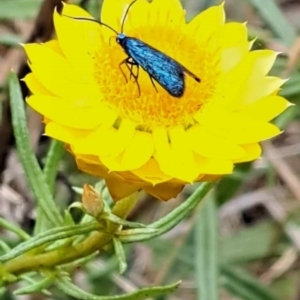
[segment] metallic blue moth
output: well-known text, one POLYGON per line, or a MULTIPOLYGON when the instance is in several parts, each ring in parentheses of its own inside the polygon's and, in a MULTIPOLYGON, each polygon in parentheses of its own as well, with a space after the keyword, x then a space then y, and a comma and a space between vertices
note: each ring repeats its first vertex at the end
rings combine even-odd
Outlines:
POLYGON ((121 67, 124 63, 125 64, 134 80, 136 81, 140 96, 140 87, 138 82, 139 68, 140 66, 148 73, 153 86, 157 90, 154 80, 164 88, 171 96, 179 98, 182 97, 185 91, 185 76, 186 74, 194 78, 197 82, 201 82, 200 78, 198 77, 174 59, 144 42, 134 37, 126 36, 123 32, 125 21, 130 8, 137 0, 133 0, 128 7, 125 13, 121 28, 121 33, 119 33, 114 29, 108 25, 97 20, 93 19, 77 17, 70 17, 77 20, 82 20, 95 22, 108 28, 117 34, 116 41, 123 49, 128 56, 128 57, 119 63, 120 70, 127 81, 126 76, 121 67), (137 68, 137 72, 135 75, 132 70, 135 65, 137 68))

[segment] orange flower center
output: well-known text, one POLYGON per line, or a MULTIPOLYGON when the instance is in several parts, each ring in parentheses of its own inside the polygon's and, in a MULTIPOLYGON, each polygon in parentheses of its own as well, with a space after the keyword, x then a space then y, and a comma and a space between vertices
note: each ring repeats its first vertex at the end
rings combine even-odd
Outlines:
MULTIPOLYGON (((178 62, 201 79, 200 83, 186 73, 185 78, 185 90, 183 96, 178 98, 172 96, 154 80, 158 93, 155 89, 147 73, 140 66, 139 71, 138 82, 141 92, 139 93, 137 84, 125 64, 119 65, 127 57, 121 46, 111 39, 111 45, 107 44, 95 54, 95 77, 101 92, 105 97, 103 101, 112 109, 118 111, 119 117, 129 119, 137 123, 143 128, 151 129, 156 126, 170 126, 181 125, 188 126, 194 123, 193 118, 194 114, 201 108, 202 104, 207 102, 213 96, 219 74, 218 59, 216 53, 209 53, 204 46, 197 45, 191 37, 173 29, 159 27, 151 28, 137 28, 132 32, 127 33, 128 37, 135 37, 168 55, 170 57, 178 62), (124 73, 125 77, 121 72, 120 67, 124 73)), ((132 73, 137 75, 137 67, 133 66, 132 73)))

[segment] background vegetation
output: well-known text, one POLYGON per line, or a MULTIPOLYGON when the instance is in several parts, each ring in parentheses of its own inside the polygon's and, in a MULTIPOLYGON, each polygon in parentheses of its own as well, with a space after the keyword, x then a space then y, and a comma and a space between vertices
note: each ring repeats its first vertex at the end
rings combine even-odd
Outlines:
MULTIPOLYGON (((218 283, 221 288, 220 300, 242 299, 249 300, 300 300, 300 294, 300 130, 299 114, 300 90, 300 40, 297 36, 300 28, 300 0, 226 0, 227 20, 248 22, 250 38, 257 38, 254 48, 269 48, 281 52, 271 73, 290 79, 280 93, 296 105, 288 109, 276 122, 285 132, 277 139, 263 144, 264 152, 263 158, 251 164, 240 164, 234 174, 223 179, 209 197, 214 197, 218 205, 217 215, 207 207, 200 206, 189 218, 164 236, 148 242, 127 246, 128 270, 122 276, 118 274, 118 266, 114 255, 109 251, 75 273, 74 280, 81 287, 97 294, 114 294, 131 291, 139 287, 154 284, 163 284, 183 279, 180 288, 172 295, 161 299, 185 299, 215 300, 218 283), (220 278, 216 276, 216 269, 220 269, 220 278), (200 299, 200 290, 207 295, 200 299)), ((0 0, 0 175, 0 217, 20 225, 25 231, 32 232, 35 220, 35 210, 31 193, 28 189, 22 170, 15 153, 6 83, 9 72, 13 68, 21 79, 28 71, 23 51, 17 43, 47 41, 53 34, 53 27, 51 22, 53 7, 62 4, 55 0, 0 0)), ((77 171, 72 158, 65 154, 56 182, 57 198, 61 207, 79 199, 71 187, 97 181, 77 171)), ((147 223, 169 212, 193 192, 193 186, 187 186, 181 195, 175 200, 164 204, 143 194, 138 206, 130 216, 130 220, 147 223)), ((28 126, 30 131, 32 146, 43 166, 43 159, 49 146, 49 139, 40 136, 43 130, 39 115, 28 109, 28 126)), ((205 8, 221 2, 216 0, 182 0, 190 18, 205 8)), ((1 290, 0 299, 69 299, 55 290, 52 296, 38 294, 27 296, 13 296, 9 290, 1 290)), ((83 6, 97 18, 102 2, 97 0, 74 1, 83 6)), ((19 243, 15 235, 0 229, 0 253, 6 250, 1 248, 2 240, 12 246, 19 243)), ((29 93, 23 85, 24 97, 29 93)))

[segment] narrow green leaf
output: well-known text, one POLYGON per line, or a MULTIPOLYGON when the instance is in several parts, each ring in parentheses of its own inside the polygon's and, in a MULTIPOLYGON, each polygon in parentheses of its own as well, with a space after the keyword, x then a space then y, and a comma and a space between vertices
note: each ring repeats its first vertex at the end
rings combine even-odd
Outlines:
POLYGON ((143 300, 149 298, 153 298, 174 292, 178 287, 181 282, 180 281, 176 283, 170 285, 145 288, 135 291, 136 292, 121 295, 111 296, 99 296, 92 294, 86 292, 80 289, 69 280, 66 276, 65 278, 59 278, 56 283, 57 287, 66 294, 77 299, 88 300, 143 300))
POLYGON ((113 241, 114 249, 119 265, 119 273, 122 274, 126 271, 127 267, 126 257, 124 249, 122 244, 117 238, 113 238, 113 241))
POLYGON ((218 215, 214 197, 208 195, 208 198, 204 200, 202 208, 199 213, 195 229, 195 241, 196 239, 195 249, 196 282, 198 293, 198 300, 219 300, 219 288, 218 284, 219 280, 219 270, 218 251, 219 247, 218 242, 218 215))
POLYGON ((239 297, 239 299, 246 300, 279 300, 273 295, 271 293, 267 288, 263 286, 255 279, 244 271, 230 268, 231 267, 224 267, 224 265, 221 269, 221 285, 228 291, 235 296, 239 297))
POLYGON ((286 46, 291 46, 294 42, 297 36, 297 34, 294 28, 287 20, 278 6, 275 0, 246 0, 253 5, 262 18, 270 28, 275 35, 283 41, 286 46))
POLYGON ((29 235, 19 227, 15 225, 10 223, 4 219, 0 217, 0 227, 2 227, 8 230, 17 234, 20 238, 24 240, 28 240, 30 237, 30 235, 29 235))
POLYGON ((0 248, 2 248, 5 253, 9 252, 11 249, 9 245, 7 245, 4 241, 0 240, 0 248))
POLYGON ((145 228, 140 228, 132 229, 122 230, 115 233, 119 238, 126 236, 128 237, 131 236, 150 235, 154 233, 160 232, 159 231, 159 229, 151 228, 152 227, 149 227, 145 228))
MULTIPOLYGON (((45 179, 52 194, 54 194, 55 182, 59 163, 65 151, 62 143, 56 140, 52 140, 47 154, 46 159, 45 166, 43 171, 44 173, 45 179)), ((35 235, 46 230, 51 227, 51 223, 47 219, 40 207, 38 207, 37 211, 36 224, 34 230, 35 235)))
POLYGON ((51 292, 45 290, 50 287, 53 283, 55 281, 55 277, 54 276, 50 276, 48 277, 43 279, 43 280, 36 282, 32 280, 33 282, 33 283, 29 285, 22 288, 20 288, 15 291, 14 290, 14 295, 19 295, 30 294, 38 292, 42 292, 44 294, 48 296, 51 296, 51 292))
POLYGON ((79 225, 61 227, 57 227, 41 233, 24 242, 13 249, 8 253, 0 257, 0 261, 3 262, 10 260, 30 250, 41 246, 45 244, 50 242, 54 242, 58 240, 86 233, 89 233, 94 230, 98 230, 102 228, 102 225, 97 222, 89 222, 91 223, 77 224, 79 225))
MULTIPOLYGON (((167 232, 173 228, 177 225, 191 213, 197 205, 201 202, 203 198, 214 185, 215 184, 210 182, 200 184, 194 192, 188 199, 175 209, 164 217, 158 221, 151 224, 145 229, 141 229, 126 230, 126 235, 130 232, 134 232, 137 234, 133 235, 119 236, 119 238, 122 243, 132 243, 132 242, 148 240, 161 235, 167 232), (150 228, 158 229, 157 231, 152 233, 146 230, 150 228), (146 232, 143 235, 143 230, 146 232)), ((120 232, 123 235, 124 231, 120 232)))
POLYGON ((54 190, 55 182, 59 163, 62 157, 65 152, 63 144, 61 142, 54 140, 52 140, 47 155, 45 163, 44 172, 45 178, 50 189, 52 191, 54 190))
POLYGON ((118 217, 118 216, 109 213, 101 216, 101 218, 102 218, 109 221, 119 225, 125 226, 131 228, 147 228, 147 226, 141 223, 134 222, 128 221, 118 217))
POLYGON ((30 144, 29 136, 23 99, 17 75, 12 72, 9 76, 9 87, 11 106, 13 127, 18 151, 18 154, 26 175, 26 178, 37 201, 39 206, 40 206, 48 220, 51 222, 52 226, 58 226, 63 224, 63 219, 54 201, 44 175, 40 168, 34 153, 30 144))

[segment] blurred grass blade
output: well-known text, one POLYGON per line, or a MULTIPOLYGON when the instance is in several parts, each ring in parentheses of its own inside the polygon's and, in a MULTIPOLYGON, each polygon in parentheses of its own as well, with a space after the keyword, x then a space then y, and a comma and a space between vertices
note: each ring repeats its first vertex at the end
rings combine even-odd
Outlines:
POLYGON ((286 111, 277 117, 275 121, 275 125, 279 127, 280 129, 284 129, 287 125, 299 116, 299 106, 293 106, 295 107, 291 107, 286 111))
POLYGON ((267 288, 262 285, 248 274, 244 271, 230 268, 231 267, 225 267, 223 266, 221 270, 222 275, 221 276, 221 285, 229 292, 233 295, 238 297, 239 299, 248 300, 280 300, 274 297, 267 288))
MULTIPOLYGON (((13 34, 1 34, 0 37, 0 43, 1 45, 10 46, 17 46, 19 42, 20 43, 24 41, 23 40, 19 35, 13 34)), ((1 8, 1 3, 0 5, 0 10, 1 8)))
POLYGON ((279 254, 282 250, 282 246, 279 247, 277 243, 280 237, 277 224, 272 222, 259 222, 258 224, 247 227, 239 230, 231 234, 226 234, 226 236, 221 238, 220 243, 221 254, 220 261, 222 265, 229 265, 245 263, 279 254))
POLYGON ((12 121, 17 147, 19 157, 25 172, 26 178, 37 201, 39 206, 40 206, 48 220, 51 222, 52 226, 58 226, 63 224, 63 219, 55 203, 43 173, 40 168, 34 153, 30 144, 29 135, 23 98, 20 87, 18 78, 15 73, 11 72, 9 76, 9 88, 12 117, 12 121))
POLYGON ((294 28, 287 20, 274 0, 246 0, 255 7, 257 11, 276 36, 281 39, 286 46, 291 46, 296 38, 297 34, 294 28))
POLYGON ((0 20, 2 19, 6 20, 11 19, 27 19, 36 17, 37 14, 40 6, 42 2, 42 0, 0 0, 0 20))
POLYGON ((196 283, 198 291, 198 300, 219 300, 219 289, 218 285, 219 281, 219 274, 218 251, 219 247, 218 242, 218 219, 214 196, 210 195, 204 201, 203 206, 199 213, 195 229, 195 237, 196 243, 195 247, 196 283))
MULTIPOLYGON (((3 111, 3 100, 0 99, 0 127, 2 123, 3 111)), ((1 91, 1 86, 0 88, 0 93, 1 91)))

